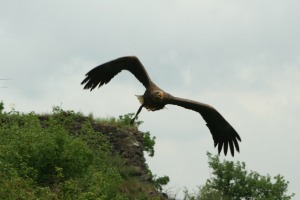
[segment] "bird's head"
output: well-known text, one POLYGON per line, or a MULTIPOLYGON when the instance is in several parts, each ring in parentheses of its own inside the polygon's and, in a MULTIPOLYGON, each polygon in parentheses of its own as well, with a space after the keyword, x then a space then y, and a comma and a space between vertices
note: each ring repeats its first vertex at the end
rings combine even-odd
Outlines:
POLYGON ((164 95, 165 96, 163 91, 161 90, 158 90, 154 91, 154 98, 159 101, 162 101, 164 99, 164 95))

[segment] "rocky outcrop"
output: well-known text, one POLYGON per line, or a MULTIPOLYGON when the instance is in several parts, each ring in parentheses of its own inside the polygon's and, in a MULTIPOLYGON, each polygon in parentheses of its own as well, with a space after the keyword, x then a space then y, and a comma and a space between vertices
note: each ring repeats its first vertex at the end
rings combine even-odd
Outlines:
POLYGON ((100 124, 102 123, 93 123, 94 130, 102 133, 106 135, 111 145, 113 153, 120 155, 125 161, 126 165, 131 168, 130 176, 134 177, 144 184, 140 185, 148 184, 148 187, 141 186, 140 189, 138 184, 136 190, 141 190, 147 188, 147 191, 142 191, 148 193, 149 197, 157 197, 154 199, 158 199, 166 200, 168 199, 167 195, 158 191, 155 187, 153 183, 152 178, 149 172, 144 155, 144 141, 143 132, 139 131, 136 127, 128 128, 123 128, 115 126, 100 124))
POLYGON ((102 133, 106 135, 111 145, 112 152, 121 156, 125 160, 125 164, 133 169, 132 175, 140 176, 143 181, 149 181, 151 177, 149 177, 146 162, 144 155, 143 133, 134 128, 127 129, 115 126, 100 124, 102 123, 93 123, 94 130, 102 133))
MULTIPOLYGON (((124 161, 124 163, 129 170, 129 175, 130 179, 135 181, 135 186, 134 191, 129 191, 129 193, 141 192, 147 194, 147 199, 169 199, 166 195, 159 192, 155 186, 148 168, 144 155, 145 148, 144 147, 144 133, 140 131, 135 127, 124 126, 120 126, 113 124, 107 123, 103 123, 91 120, 91 124, 94 130, 100 133, 105 135, 108 140, 111 147, 112 154, 119 155, 124 161)), ((89 119, 88 117, 80 116, 76 116, 73 123, 69 127, 71 133, 75 134, 80 134, 82 127, 89 119)), ((43 122, 47 120, 48 116, 39 116, 42 126, 44 123, 43 122)), ((133 188, 126 188, 127 192, 133 188)), ((67 115, 69 113, 64 113, 67 115)))

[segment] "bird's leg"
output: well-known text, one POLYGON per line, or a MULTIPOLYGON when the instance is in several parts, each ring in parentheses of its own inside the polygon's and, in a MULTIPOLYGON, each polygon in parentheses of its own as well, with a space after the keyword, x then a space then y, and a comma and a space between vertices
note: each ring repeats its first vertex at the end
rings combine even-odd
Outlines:
POLYGON ((139 108, 136 114, 132 120, 131 118, 130 124, 133 124, 135 120, 138 116, 138 115, 141 111, 144 106, 144 104, 142 104, 139 108))

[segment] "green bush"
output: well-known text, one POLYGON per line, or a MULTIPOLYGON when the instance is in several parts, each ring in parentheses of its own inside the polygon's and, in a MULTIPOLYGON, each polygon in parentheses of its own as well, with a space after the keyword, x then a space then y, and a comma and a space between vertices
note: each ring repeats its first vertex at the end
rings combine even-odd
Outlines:
POLYGON ((197 192, 198 193, 191 194, 185 189, 185 200, 208 200, 212 199, 221 200, 236 200, 245 199, 254 200, 252 199, 263 200, 272 199, 290 200, 296 194, 287 194, 287 191, 289 182, 285 180, 283 176, 279 175, 273 176, 273 181, 270 175, 263 176, 254 171, 246 171, 246 165, 244 162, 240 162, 226 161, 221 162, 219 156, 215 155, 214 157, 211 153, 207 153, 208 159, 208 164, 212 171, 211 177, 206 181, 205 185, 201 186, 197 192))
POLYGON ((27 114, 20 114, 16 112, 4 113, 0 115, 0 199, 96 199, 96 197, 102 199, 126 199, 126 196, 118 191, 123 181, 116 167, 110 164, 111 155, 108 143, 103 135, 93 130, 89 121, 84 124, 77 135, 71 132, 71 127, 75 124, 74 120, 81 116, 73 112, 65 112, 55 108, 53 115, 43 116, 42 124, 38 115, 33 113, 27 114))
MULTIPOLYGON (((137 170, 131 166, 124 165, 126 161, 119 155, 116 155, 111 152, 111 145, 105 135, 93 129, 93 125, 103 120, 95 121, 90 117, 85 117, 80 113, 76 113, 73 111, 65 111, 58 107, 54 107, 51 114, 38 115, 34 113, 24 114, 14 111, 4 113, 2 101, 0 104, 0 199, 83 199, 96 199, 107 200, 111 199, 122 200, 131 199, 137 197, 140 199, 147 199, 151 190, 155 187, 161 190, 161 186, 168 182, 168 177, 156 178, 148 168, 152 178, 152 183, 148 182, 142 182, 136 177, 131 177, 132 171, 137 170)), ((106 122, 109 126, 113 125, 122 128, 136 129, 142 122, 137 121, 133 126, 129 124, 133 114, 125 114, 117 119, 113 118, 106 122)), ((144 141, 145 149, 152 157, 154 153, 155 136, 151 138, 148 132, 144 136, 144 141)))
POLYGON ((144 139, 143 144, 144 142, 144 148, 146 152, 147 152, 150 157, 153 157, 155 152, 154 148, 155 142, 156 137, 154 135, 151 139, 151 136, 149 132, 145 132, 144 135, 144 139))
POLYGON ((4 104, 2 100, 0 103, 0 115, 2 113, 4 109, 4 104))

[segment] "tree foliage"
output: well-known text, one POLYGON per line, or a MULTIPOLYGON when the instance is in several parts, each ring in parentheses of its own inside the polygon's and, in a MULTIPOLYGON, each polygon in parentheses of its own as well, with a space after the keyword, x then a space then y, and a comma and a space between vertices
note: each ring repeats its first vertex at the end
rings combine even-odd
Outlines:
POLYGON ((93 199, 97 198, 106 199, 126 199, 126 195, 122 194, 119 190, 123 181, 118 169, 112 165, 110 152, 105 140, 101 133, 94 131, 91 127, 90 122, 86 122, 76 137, 72 136, 67 125, 74 123, 75 113, 71 112, 67 113, 54 108, 53 115, 49 116, 41 123, 38 115, 33 113, 27 114, 20 114, 14 111, 13 112, 0 114, 0 199, 93 199), (88 144, 97 140, 97 148, 93 148, 88 144))
MULTIPOLYGON (((34 113, 24 114, 14 111, 7 113, 3 112, 3 101, 0 104, 0 199, 96 199, 107 200, 114 199, 118 200, 129 199, 131 194, 127 193, 128 188, 136 188, 128 179, 124 174, 130 169, 120 157, 112 153, 110 144, 106 136, 100 132, 95 131, 91 125, 96 122, 73 111, 64 111, 59 107, 53 107, 53 114, 43 115, 38 115, 34 113)), ((130 114, 124 116, 120 116, 117 122, 127 125, 130 118, 130 114)), ((138 191, 134 191, 134 195, 147 196, 149 194, 138 191)), ((159 182, 160 185, 166 182, 159 182)))
POLYGON ((273 178, 269 175, 263 176, 258 173, 254 171, 247 172, 245 162, 238 162, 226 161, 220 162, 219 156, 213 156, 209 153, 207 153, 208 157, 208 162, 209 166, 212 170, 212 177, 206 181, 205 185, 199 188, 198 194, 189 194, 188 191, 185 191, 185 199, 200 200, 208 200, 213 199, 218 200, 242 200, 240 199, 249 200, 288 200, 292 198, 295 194, 288 195, 287 192, 289 182, 285 180, 283 176, 279 175, 274 176, 273 178))
POLYGON ((145 150, 151 158, 152 157, 153 157, 155 152, 154 148, 155 142, 156 137, 154 135, 152 138, 149 132, 145 132, 144 135, 144 146, 145 150))
POLYGON ((4 109, 4 104, 2 100, 0 103, 0 115, 2 113, 4 109))

